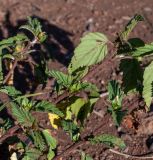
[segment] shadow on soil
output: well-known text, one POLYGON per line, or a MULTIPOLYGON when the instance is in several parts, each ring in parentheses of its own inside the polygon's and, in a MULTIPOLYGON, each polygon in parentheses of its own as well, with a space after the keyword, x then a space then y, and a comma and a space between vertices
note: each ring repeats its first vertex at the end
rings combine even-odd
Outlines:
MULTIPOLYGON (((31 54, 33 61, 39 64, 42 59, 42 55, 46 62, 47 61, 51 59, 52 61, 56 61, 66 66, 67 66, 72 56, 73 50, 74 50, 74 46, 70 39, 70 37, 74 35, 73 34, 62 29, 53 24, 51 24, 46 20, 36 16, 31 16, 34 18, 38 18, 42 25, 43 31, 47 32, 48 37, 44 44, 41 46, 36 46, 37 49, 42 51, 40 52, 36 52, 31 54)), ((15 69, 14 82, 15 87, 24 93, 27 91, 34 92, 37 86, 37 82, 40 76, 35 78, 34 73, 34 68, 32 68, 32 65, 27 62, 21 62, 17 68, 15 69), (36 83, 34 83, 35 81, 36 79, 36 83)), ((0 32, 1 37, 4 38, 12 36, 19 32, 19 27, 27 23, 27 19, 20 20, 15 23, 18 24, 14 26, 11 22, 10 18, 10 14, 9 11, 6 15, 5 22, 3 23, 3 27, 6 31, 0 32)), ((40 71, 38 73, 42 73, 41 77, 44 77, 43 72, 43 67, 40 67, 40 71)), ((31 36, 29 32, 24 31, 29 37, 31 36)))

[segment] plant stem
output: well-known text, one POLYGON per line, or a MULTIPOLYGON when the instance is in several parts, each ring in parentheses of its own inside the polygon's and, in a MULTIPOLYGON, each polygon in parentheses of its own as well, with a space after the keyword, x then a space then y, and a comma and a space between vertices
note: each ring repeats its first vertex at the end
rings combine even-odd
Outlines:
POLYGON ((54 158, 53 160, 59 160, 60 159, 67 154, 68 154, 76 148, 77 148, 85 143, 90 143, 87 141, 81 140, 83 141, 80 141, 76 143, 74 143, 71 145, 65 150, 54 158))
MULTIPOLYGON (((110 152, 117 154, 121 156, 123 156, 127 158, 141 159, 145 159, 143 160, 149 159, 153 159, 153 156, 136 156, 128 154, 122 153, 113 149, 109 149, 110 152)), ((149 152, 149 154, 150 154, 150 153, 149 152)), ((146 153, 146 155, 147 155, 147 154, 146 153)))
POLYGON ((8 138, 12 136, 14 136, 18 134, 14 133, 21 128, 20 127, 19 125, 16 125, 14 126, 7 131, 1 138, 0 136, 0 144, 1 144, 8 138))
POLYGON ((15 68, 16 68, 17 64, 18 61, 15 59, 14 63, 11 69, 6 76, 3 82, 3 84, 7 83, 10 77, 13 73, 15 68))
MULTIPOLYGON (((3 82, 3 84, 7 83, 7 82, 12 74, 13 74, 15 68, 16 68, 18 60, 19 62, 20 60, 15 59, 13 66, 6 76, 3 82)), ((31 50, 29 49, 34 46, 37 42, 37 41, 36 37, 32 42, 30 40, 29 42, 25 48, 24 48, 20 54, 23 55, 24 53, 24 55, 29 51, 27 50, 31 50)))
MULTIPOLYGON (((8 100, 8 101, 4 103, 4 104, 0 106, 0 112, 6 107, 8 107, 6 106, 10 104, 10 102, 12 102, 13 102, 19 99, 32 97, 41 95, 52 92, 53 91, 47 91, 45 92, 41 92, 30 94, 25 94, 27 95, 20 96, 16 98, 11 101, 11 100, 9 102, 9 97, 8 100)), ((7 94, 6 93, 6 95, 7 95, 7 94)))

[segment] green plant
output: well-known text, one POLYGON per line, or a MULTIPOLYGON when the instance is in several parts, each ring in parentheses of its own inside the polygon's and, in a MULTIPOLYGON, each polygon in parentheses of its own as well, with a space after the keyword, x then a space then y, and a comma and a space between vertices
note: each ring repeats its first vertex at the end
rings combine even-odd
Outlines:
POLYGON ((85 152, 81 152, 81 160, 93 160, 93 158, 89 156, 90 155, 83 153, 85 152))
POLYGON ((89 140, 92 144, 96 144, 103 143, 109 146, 109 147, 113 147, 116 146, 120 148, 121 149, 125 149, 126 145, 125 145, 124 141, 117 137, 109 134, 104 134, 96 136, 94 138, 90 138, 89 140))
POLYGON ((126 113, 122 111, 122 107, 123 93, 121 90, 121 88, 119 84, 114 80, 113 80, 108 83, 108 84, 109 100, 111 104, 111 107, 108 108, 108 110, 112 115, 115 125, 118 126, 121 124, 122 119, 125 114, 126 113))
MULTIPOLYGON (((147 67, 143 68, 141 64, 146 57, 152 56, 153 50, 153 43, 145 44, 140 38, 129 38, 130 33, 139 22, 145 19, 140 15, 135 15, 129 22, 121 32, 119 32, 114 42, 112 42, 103 34, 98 32, 86 34, 81 40, 81 42, 74 51, 74 56, 73 56, 66 72, 64 73, 60 71, 48 69, 43 58, 41 64, 33 64, 37 75, 40 65, 43 69, 45 78, 38 76, 44 84, 47 78, 55 78, 54 92, 56 96, 55 100, 51 102, 45 100, 41 101, 29 99, 31 97, 45 93, 36 93, 25 95, 15 89, 12 85, 12 76, 14 75, 14 71, 19 61, 26 61, 32 52, 36 52, 35 45, 43 43, 47 37, 46 33, 42 31, 42 27, 40 23, 37 19, 28 18, 28 24, 20 27, 20 29, 29 31, 33 35, 32 39, 23 33, 3 40, 0 43, 0 91, 6 95, 7 95, 8 101, 2 102, 0 109, 1 112, 5 107, 8 112, 8 117, 1 119, 0 123, 2 139, 0 137, 0 143, 2 143, 11 137, 16 146, 13 152, 12 156, 16 155, 25 159, 38 159, 43 156, 50 160, 56 155, 57 140, 52 135, 52 131, 45 128, 40 124, 39 119, 34 115, 38 113, 41 114, 47 113, 52 127, 58 131, 58 128, 63 128, 64 131, 68 132, 75 144, 82 140, 80 137, 81 131, 83 130, 85 121, 93 110, 94 105, 100 97, 101 92, 95 84, 85 81, 85 77, 89 72, 90 67, 103 61, 108 53, 108 46, 112 45, 114 48, 111 58, 120 60, 120 69, 123 73, 123 78, 121 84, 114 80, 110 80, 108 84, 108 98, 110 105, 107 110, 111 113, 114 122, 117 127, 121 124, 121 121, 125 113, 122 109, 122 101, 124 97, 132 92, 139 92, 142 97, 144 97, 148 111, 153 96, 152 91, 152 87, 153 79, 151 75, 153 68, 153 61, 147 67), (9 72, 5 75, 3 68, 8 68, 9 72), (14 134, 9 135, 10 132, 14 134), (7 63, 4 63, 4 59, 7 63)), ((104 143, 112 147, 117 146, 122 149, 126 147, 125 143, 120 139, 112 135, 104 134, 87 140, 93 143, 104 143)), ((91 159, 87 154, 83 153, 81 159, 91 159)))

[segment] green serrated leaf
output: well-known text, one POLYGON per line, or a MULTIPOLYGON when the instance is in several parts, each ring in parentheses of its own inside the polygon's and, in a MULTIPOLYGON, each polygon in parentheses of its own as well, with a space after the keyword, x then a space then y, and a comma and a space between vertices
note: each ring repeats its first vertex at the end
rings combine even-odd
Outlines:
POLYGON ((12 113, 13 115, 17 120, 20 124, 26 127, 32 127, 35 121, 34 117, 32 116, 30 112, 21 107, 18 106, 13 102, 10 103, 12 107, 12 113))
POLYGON ((46 149, 46 145, 44 139, 42 135, 42 132, 38 131, 31 131, 29 135, 33 142, 36 148, 40 150, 41 151, 45 151, 46 149))
POLYGON ((42 101, 36 104, 38 105, 35 105, 35 109, 38 111, 43 111, 50 112, 56 114, 61 117, 65 116, 64 115, 62 111, 61 112, 59 108, 58 108, 53 104, 47 101, 42 101))
POLYGON ((96 85, 88 82, 77 82, 73 84, 70 86, 70 91, 73 92, 79 91, 82 90, 92 92, 94 91, 97 92, 99 91, 96 85))
POLYGON ((28 37, 26 35, 22 34, 17 34, 17 35, 3 40, 1 41, 0 42, 0 48, 4 46, 7 47, 16 43, 17 42, 27 41, 28 39, 28 37))
POLYGON ((56 139, 52 137, 50 131, 46 129, 42 131, 43 135, 45 138, 48 145, 49 147, 50 145, 51 149, 55 149, 57 145, 57 143, 56 139))
MULTIPOLYGON (((76 82, 82 79, 88 72, 89 68, 85 66, 83 67, 81 67, 76 70, 72 73, 73 81, 74 82, 76 82)), ((71 74, 71 73, 68 74, 72 75, 71 74)), ((69 72, 69 70, 67 71, 69 72)))
POLYGON ((3 56, 3 60, 5 58, 14 60, 15 59, 14 56, 13 56, 10 54, 6 54, 4 55, 3 56))
POLYGON ((47 156, 48 160, 52 160, 54 158, 55 154, 55 153, 51 148, 50 146, 47 156))
POLYGON ((146 44, 143 46, 135 48, 136 49, 132 51, 131 54, 133 57, 138 57, 152 54, 153 52, 153 43, 149 44, 146 44))
POLYGON ((123 84, 124 92, 127 93, 133 90, 137 90, 137 91, 141 92, 141 88, 140 85, 142 81, 143 72, 137 59, 124 59, 122 60, 121 60, 120 64, 120 68, 123 73, 123 84))
POLYGON ((153 94, 153 78, 152 74, 153 70, 153 62, 152 62, 145 68, 143 78, 143 97, 146 103, 147 107, 151 107, 150 106, 152 100, 153 94))
POLYGON ((117 127, 121 124, 122 119, 126 112, 121 110, 122 109, 122 105, 123 93, 119 84, 119 83, 114 80, 113 80, 109 82, 108 85, 109 98, 111 105, 112 106, 108 108, 108 110, 111 114, 114 122, 117 127))
POLYGON ((42 31, 42 27, 41 24, 37 18, 34 18, 28 17, 28 21, 27 25, 24 25, 20 27, 20 29, 24 29, 30 31, 36 38, 37 36, 38 41, 42 43, 47 37, 46 33, 42 31))
POLYGON ((94 64, 98 63, 104 59, 107 53, 107 44, 108 40, 106 36, 104 34, 97 32, 93 33, 89 33, 82 38, 81 41, 81 42, 75 50, 74 53, 74 55, 68 68, 69 73, 73 73, 76 70, 81 67, 88 66, 90 66, 94 64))
POLYGON ((70 120, 63 120, 61 123, 62 126, 65 131, 69 133, 71 138, 73 141, 77 141, 78 140, 80 135, 79 131, 79 127, 73 122, 70 120))
POLYGON ((69 88, 72 82, 72 77, 61 72, 60 71, 52 70, 53 71, 49 71, 48 74, 49 76, 54 77, 57 81, 58 84, 63 86, 67 88, 69 88))
POLYGON ((21 92, 15 89, 15 87, 11 86, 5 86, 1 88, 0 91, 1 92, 8 94, 9 96, 14 98, 19 96, 20 94, 21 96, 21 92))
POLYGON ((122 99, 123 97, 123 91, 122 93, 121 88, 119 84, 119 83, 114 80, 113 80, 109 82, 108 85, 109 99, 112 103, 112 104, 116 104, 116 107, 113 108, 115 109, 121 108, 122 99))
POLYGON ((129 35, 138 23, 139 22, 144 20, 144 18, 140 15, 136 14, 128 23, 125 27, 123 31, 119 33, 119 35, 121 39, 122 40, 127 41, 127 40, 129 36, 129 35))
POLYGON ((96 144, 103 143, 111 147, 113 147, 117 146, 121 149, 124 149, 126 146, 123 140, 115 136, 108 134, 103 134, 101 135, 95 136, 94 138, 90 138, 89 140, 92 144, 96 144))
POLYGON ((42 154, 40 150, 34 148, 31 148, 27 149, 22 160, 38 160, 39 158, 42 154))
POLYGON ((95 97, 97 98, 88 97, 90 98, 86 104, 81 108, 79 114, 78 113, 78 118, 81 123, 82 126, 83 124, 85 119, 89 116, 93 109, 93 105, 96 103, 99 98, 95 97))
POLYGON ((72 112, 75 116, 77 119, 78 115, 78 114, 82 107, 86 104, 86 100, 83 99, 83 98, 79 98, 75 100, 74 103, 73 103, 69 106, 72 112))

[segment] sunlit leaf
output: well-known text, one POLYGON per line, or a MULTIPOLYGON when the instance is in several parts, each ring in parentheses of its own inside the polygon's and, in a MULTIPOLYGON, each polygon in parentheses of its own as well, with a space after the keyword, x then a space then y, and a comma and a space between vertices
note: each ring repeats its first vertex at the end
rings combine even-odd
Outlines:
POLYGON ((42 131, 43 134, 45 138, 48 145, 49 147, 50 145, 51 149, 55 149, 57 145, 57 142, 55 138, 53 138, 49 130, 46 129, 42 131))
POLYGON ((94 159, 87 154, 84 153, 86 152, 81 152, 81 160, 92 160, 94 159))
POLYGON ((28 148, 30 149, 27 149, 24 156, 22 160, 38 160, 41 154, 42 154, 41 151, 37 150, 39 149, 32 148, 28 148))
POLYGON ((124 149, 126 146, 123 140, 115 136, 107 134, 101 134, 103 135, 94 136, 96 137, 92 138, 89 139, 92 144, 97 144, 102 143, 107 145, 111 147, 115 147, 116 146, 120 148, 120 149, 124 149))
POLYGON ((107 44, 108 40, 106 36, 104 34, 97 32, 93 33, 89 33, 82 38, 81 41, 81 42, 75 50, 74 53, 74 55, 68 68, 69 73, 72 73, 79 68, 82 67, 87 66, 85 67, 98 63, 104 59, 107 53, 107 44))
POLYGON ((127 41, 128 38, 130 33, 131 33, 131 32, 135 27, 138 23, 139 22, 144 20, 144 18, 140 15, 136 14, 128 23, 125 27, 123 31, 119 33, 120 38, 125 41, 127 41))
POLYGON ((153 69, 153 62, 152 62, 145 68, 143 78, 143 97, 146 103, 147 107, 151 107, 150 106, 152 100, 153 94, 153 75, 152 77, 153 69))
POLYGON ((153 53, 153 43, 149 44, 146 44, 143 46, 135 48, 136 49, 132 51, 131 54, 133 57, 136 57, 148 55, 153 53))
POLYGON ((72 103, 70 107, 73 114, 77 117, 78 117, 78 114, 81 108, 85 105, 86 102, 87 101, 82 98, 79 98, 75 100, 74 103, 72 103))

